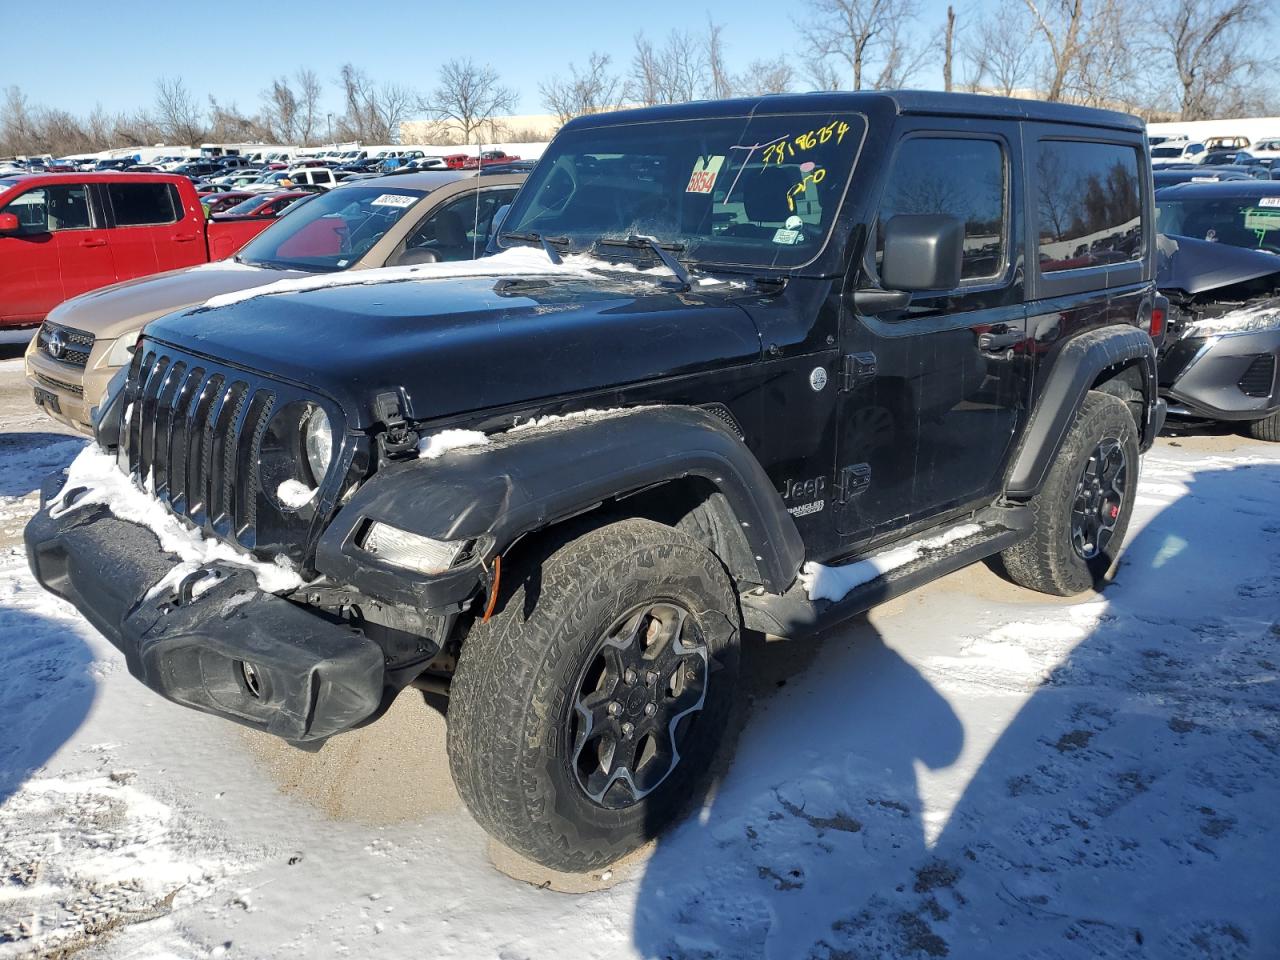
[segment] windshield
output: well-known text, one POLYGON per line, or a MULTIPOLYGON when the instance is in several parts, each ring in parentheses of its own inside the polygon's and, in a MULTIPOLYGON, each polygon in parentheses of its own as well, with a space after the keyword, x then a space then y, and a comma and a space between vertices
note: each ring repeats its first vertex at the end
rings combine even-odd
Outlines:
POLYGON ((333 190, 313 199, 257 236, 242 249, 238 260, 254 265, 319 272, 336 272, 347 268, 362 256, 425 195, 424 191, 395 188, 351 186, 333 190))
POLYGON ((827 239, 848 183, 866 126, 863 118, 850 114, 788 114, 590 127, 559 133, 518 196, 505 224, 502 244, 537 242, 542 236, 570 251, 622 256, 622 248, 599 241, 653 237, 684 260, 762 267, 793 267, 813 260, 827 239))
POLYGON ((1157 223, 1159 232, 1218 242, 1229 245, 1280 253, 1280 195, 1248 198, 1193 198, 1158 200, 1157 205, 1157 223))

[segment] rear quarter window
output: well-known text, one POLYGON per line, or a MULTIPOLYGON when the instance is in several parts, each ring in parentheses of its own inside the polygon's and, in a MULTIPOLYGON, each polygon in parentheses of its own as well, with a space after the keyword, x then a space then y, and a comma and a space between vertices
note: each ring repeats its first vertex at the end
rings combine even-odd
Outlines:
POLYGON ((1143 253, 1142 209, 1138 151, 1134 146, 1078 141, 1041 140, 1035 146, 1036 204, 1040 271, 1046 273, 1140 260, 1143 253))
POLYGON ((183 219, 181 200, 174 185, 166 183, 110 183, 106 187, 116 226, 123 227, 173 224, 183 219))

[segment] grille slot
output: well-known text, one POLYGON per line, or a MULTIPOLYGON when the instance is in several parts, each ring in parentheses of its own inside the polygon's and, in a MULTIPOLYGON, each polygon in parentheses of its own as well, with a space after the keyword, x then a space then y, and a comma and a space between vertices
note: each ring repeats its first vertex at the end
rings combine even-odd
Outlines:
POLYGON ((78 397, 83 397, 84 393, 82 386, 70 383, 47 376, 36 371, 35 376, 36 380, 44 386, 51 389, 64 391, 78 397))
POLYGON ((203 361, 146 345, 135 360, 126 394, 120 448, 126 469, 136 485, 151 492, 174 513, 188 519, 203 531, 251 549, 258 543, 259 455, 272 411, 279 406, 275 384, 259 382, 251 375, 212 369, 203 361))
POLYGON ((85 367, 96 338, 93 333, 46 321, 41 327, 37 335, 39 350, 47 356, 61 363, 80 368, 85 367))
POLYGON ((1275 359, 1273 354, 1260 354, 1255 357, 1238 382, 1239 389, 1247 395, 1253 397, 1267 397, 1271 395, 1275 376, 1275 359))

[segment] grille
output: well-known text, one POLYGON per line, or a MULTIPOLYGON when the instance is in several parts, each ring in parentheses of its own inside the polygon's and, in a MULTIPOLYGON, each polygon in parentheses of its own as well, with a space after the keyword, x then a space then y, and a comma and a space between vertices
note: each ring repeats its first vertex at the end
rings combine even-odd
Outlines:
POLYGON ((38 382, 49 389, 62 391, 78 397, 83 397, 84 393, 82 386, 66 382, 37 372, 35 376, 38 382))
POLYGON ((221 369, 198 358, 165 352, 147 344, 131 370, 120 440, 120 456, 133 482, 206 533, 251 549, 257 547, 260 487, 259 466, 263 436, 278 399, 276 385, 241 372, 221 369))
POLYGON ((1253 397, 1267 397, 1271 395, 1275 374, 1275 359, 1273 354, 1260 354, 1255 357, 1238 382, 1239 389, 1247 395, 1253 397))
POLYGON ((41 352, 53 359, 71 366, 83 368, 87 364, 90 352, 95 342, 95 335, 86 331, 46 321, 41 327, 38 334, 38 344, 41 352))

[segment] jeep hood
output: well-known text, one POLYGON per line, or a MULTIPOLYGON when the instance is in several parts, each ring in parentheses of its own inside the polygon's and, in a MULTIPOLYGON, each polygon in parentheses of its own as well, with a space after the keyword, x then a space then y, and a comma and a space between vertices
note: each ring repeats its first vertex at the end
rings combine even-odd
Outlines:
POLYGON ((268 284, 286 278, 304 277, 302 272, 262 268, 227 260, 142 277, 114 284, 73 298, 52 310, 48 317, 53 322, 92 332, 98 340, 113 340, 130 333, 157 317, 201 303, 210 298, 268 284))
POLYGON ((1158 239, 1157 286, 1163 291, 1178 291, 1193 295, 1274 274, 1280 274, 1280 255, 1182 236, 1160 235, 1158 239))
POLYGON ((727 283, 684 292, 646 275, 577 271, 484 275, 482 261, 460 265, 463 276, 353 283, 252 297, 163 317, 148 326, 148 337, 191 352, 329 394, 347 412, 349 426, 362 429, 373 425, 372 402, 379 393, 404 388, 408 417, 420 421, 684 375, 756 360, 762 355, 760 339, 752 319, 729 298, 744 291, 727 283))

